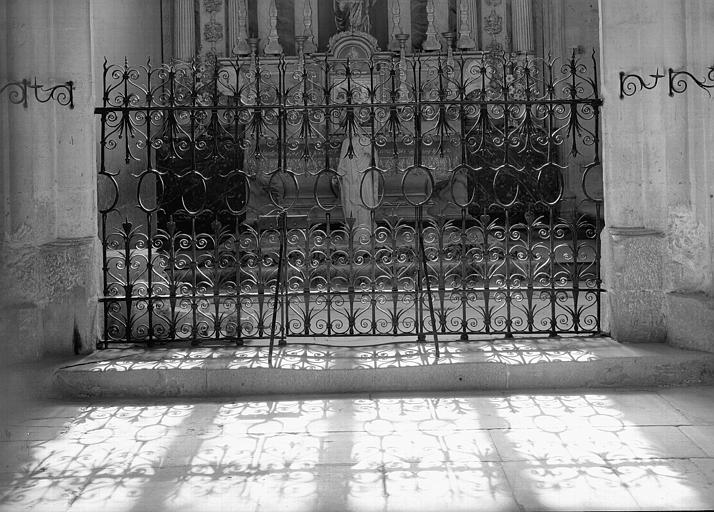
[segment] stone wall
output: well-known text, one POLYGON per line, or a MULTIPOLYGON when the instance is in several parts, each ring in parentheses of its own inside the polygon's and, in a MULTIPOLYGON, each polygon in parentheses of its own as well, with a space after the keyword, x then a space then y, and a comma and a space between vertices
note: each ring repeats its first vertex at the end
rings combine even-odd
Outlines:
POLYGON ((628 0, 620 2, 602 1, 600 6, 604 105, 603 118, 603 157, 607 228, 604 234, 605 284, 609 291, 612 334, 621 341, 668 341, 672 344, 714 350, 710 324, 714 314, 709 298, 714 291, 712 284, 712 243, 714 239, 714 221, 712 214, 714 179, 710 168, 714 159, 711 141, 714 134, 712 100, 707 93, 691 84, 686 93, 670 96, 667 76, 656 87, 619 100, 620 71, 639 74, 652 84, 651 75, 658 70, 666 75, 669 68, 688 71, 701 78, 707 73, 712 57, 710 31, 714 17, 714 4, 705 0, 628 0))
POLYGON ((30 96, 27 108, 9 103, 6 94, 0 100, 0 143, 2 174, 2 211, 0 226, 0 281, 4 287, 0 299, 0 326, 3 361, 31 359, 50 353, 87 352, 95 343, 99 268, 96 232, 96 181, 94 176, 95 138, 93 114, 94 98, 94 79, 92 62, 90 0, 11 0, 2 3, 0 33, 8 37, 0 52, 2 82, 29 79, 52 85, 70 80, 74 82, 74 109, 51 102, 42 104, 30 96))
POLYGON ((104 56, 116 61, 126 58, 145 62, 149 56, 157 63, 161 61, 160 0, 10 0, 0 3, 0 32, 5 36, 0 41, 0 76, 3 82, 37 78, 40 83, 55 84, 71 80, 74 84, 74 109, 53 102, 39 103, 30 97, 27 108, 10 103, 6 94, 0 95, 0 152, 2 211, 0 218, 0 281, 3 285, 0 303, 1 348, 4 362, 35 359, 44 355, 91 351, 95 347, 100 319, 98 300, 101 283, 101 249, 97 236, 97 135, 94 108, 101 99, 101 67, 104 56))

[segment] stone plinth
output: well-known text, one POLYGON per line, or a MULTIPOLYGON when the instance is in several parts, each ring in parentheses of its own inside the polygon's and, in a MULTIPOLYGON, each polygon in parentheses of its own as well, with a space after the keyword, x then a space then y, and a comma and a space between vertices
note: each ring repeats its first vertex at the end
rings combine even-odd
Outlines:
POLYGON ((643 228, 620 228, 610 227, 603 231, 603 256, 608 265, 603 271, 608 290, 610 331, 612 336, 618 340, 630 342, 659 342, 665 340, 665 333, 662 310, 664 296, 661 271, 663 238, 660 232, 643 228))
POLYGON ((665 315, 667 330, 667 340, 672 345, 683 348, 710 352, 714 352, 714 299, 703 294, 692 294, 668 293, 665 297, 665 315))

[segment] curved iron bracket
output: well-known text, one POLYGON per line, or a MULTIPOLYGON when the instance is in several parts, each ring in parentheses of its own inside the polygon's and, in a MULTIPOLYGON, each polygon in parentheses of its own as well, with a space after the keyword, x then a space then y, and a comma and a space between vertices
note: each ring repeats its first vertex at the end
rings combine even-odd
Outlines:
POLYGON ((0 94, 7 91, 9 101, 14 104, 20 104, 25 108, 27 108, 30 95, 29 90, 32 89, 32 95, 38 103, 46 103, 50 101, 55 101, 62 106, 67 106, 71 109, 74 109, 73 97, 74 81, 69 81, 53 86, 48 86, 37 83, 37 79, 35 77, 32 83, 27 78, 20 81, 9 82, 0 87, 0 94))
POLYGON ((669 70, 669 96, 672 97, 676 94, 684 93, 688 87, 688 83, 687 79, 689 79, 697 86, 705 91, 711 97, 710 89, 714 88, 714 66, 711 66, 705 78, 701 80, 697 79, 694 75, 686 71, 674 71, 671 67, 669 70))
POLYGON ((648 85, 643 77, 634 73, 627 74, 621 70, 620 75, 620 92, 619 96, 621 100, 627 97, 633 96, 635 93, 644 89, 651 90, 657 86, 660 79, 665 77, 665 75, 660 73, 658 68, 655 74, 648 75, 655 80, 652 84, 648 85))

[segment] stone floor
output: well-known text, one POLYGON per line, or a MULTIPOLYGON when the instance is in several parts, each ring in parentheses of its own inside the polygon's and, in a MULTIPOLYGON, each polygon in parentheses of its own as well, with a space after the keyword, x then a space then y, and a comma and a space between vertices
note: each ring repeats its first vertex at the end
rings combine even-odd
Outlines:
POLYGON ((0 422, 0 511, 77 511, 331 511, 569 510, 714 509, 714 386, 668 388, 547 391, 408 394, 302 396, 278 400, 204 399, 65 400, 29 397, 21 380, 1 382, 6 390, 0 422))

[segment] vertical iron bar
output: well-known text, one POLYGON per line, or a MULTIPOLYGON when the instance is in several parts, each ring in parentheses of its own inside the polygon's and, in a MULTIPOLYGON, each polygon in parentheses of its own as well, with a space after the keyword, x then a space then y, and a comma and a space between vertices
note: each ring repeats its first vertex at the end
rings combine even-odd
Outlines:
MULTIPOLYGON (((234 169, 244 170, 245 156, 243 150, 243 143, 245 131, 245 126, 240 123, 240 116, 239 111, 240 99, 239 86, 241 78, 240 71, 240 64, 236 55, 235 71, 236 69, 236 93, 232 98, 234 110, 233 127, 233 149, 234 169)), ((240 227, 241 223, 240 214, 233 214, 235 225, 235 243, 234 241, 235 254, 234 258, 235 266, 236 298, 236 345, 241 345, 243 341, 242 336, 241 309, 242 311, 241 296, 242 275, 241 270, 242 266, 241 261, 241 240, 240 227)), ((243 197, 243 202, 239 203, 245 215, 250 197, 250 186, 245 177, 245 174, 239 174, 243 187, 242 195, 243 197)), ((237 190, 238 195, 240 198, 241 191, 237 190)))
POLYGON ((440 227, 438 222, 435 229, 438 235, 437 255, 436 260, 438 263, 439 270, 437 276, 436 275, 440 309, 439 318, 439 331, 445 334, 446 328, 446 307, 445 303, 446 283, 445 274, 446 276, 446 269, 444 265, 444 257, 445 253, 444 246, 444 236, 446 223, 440 227))
POLYGON ((595 224, 595 246, 596 250, 595 261, 595 267, 596 277, 595 281, 596 291, 596 334, 601 333, 601 296, 602 290, 601 267, 601 244, 600 235, 602 227, 601 224, 601 203, 598 201, 595 202, 596 215, 595 224))
POLYGON ((461 323, 462 331, 460 337, 460 341, 468 341, 467 318, 466 319, 468 294, 466 283, 467 281, 466 267, 467 253, 468 253, 467 244, 466 217, 467 212, 466 207, 461 207, 461 232, 460 236, 461 244, 460 260, 461 280, 461 296, 462 314, 461 323))
MULTIPOLYGON (((397 335, 399 331, 398 303, 400 294, 398 285, 399 281, 399 275, 397 266, 399 257, 399 247, 397 243, 397 239, 398 223, 393 226, 390 225, 391 231, 391 240, 392 244, 391 251, 391 264, 392 300, 393 304, 392 321, 393 334, 397 335)), ((403 295, 406 297, 406 289, 403 295)))
MULTIPOLYGON (((109 272, 107 248, 108 241, 107 236, 107 211, 102 211, 101 216, 102 263, 102 276, 103 296, 106 300, 109 294, 108 287, 108 278, 109 272)), ((107 175, 106 170, 106 132, 107 114, 106 110, 102 110, 101 117, 100 154, 100 160, 99 175, 107 175)), ((109 336, 108 332, 109 328, 109 302, 105 301, 103 304, 103 314, 104 318, 103 327, 103 347, 108 349, 109 336)), ((107 83, 106 79, 108 70, 106 57, 103 66, 103 106, 107 107, 108 96, 107 83)), ((115 189, 117 195, 119 191, 115 189)))
MULTIPOLYGON (((152 223, 153 212, 146 211, 147 221, 147 281, 148 337, 148 345, 152 347, 154 330, 153 323, 153 312, 154 308, 153 295, 153 284, 152 223)), ((149 60, 147 63, 147 91, 148 91, 146 100, 147 104, 145 113, 146 117, 146 148, 147 170, 153 170, 152 159, 151 122, 151 65, 149 60)), ((157 196, 155 206, 158 211, 159 205, 157 196)), ((140 194, 140 190, 137 187, 137 193, 140 194)))
POLYGON ((216 340, 220 339, 221 329, 220 304, 221 306, 220 291, 220 286, 221 282, 220 275, 220 262, 221 258, 220 253, 220 240, 222 227, 216 216, 216 220, 212 223, 214 228, 213 269, 213 287, 214 319, 214 336, 216 340))
POLYGON ((484 280, 484 322, 486 335, 491 333, 491 327, 490 294, 490 280, 491 278, 489 265, 490 253, 488 242, 489 234, 489 215, 483 214, 480 219, 483 240, 482 251, 482 276, 484 280))
POLYGON ((422 266, 420 261, 421 257, 421 223, 419 215, 420 207, 415 205, 414 209, 415 213, 415 238, 416 246, 413 253, 415 270, 416 274, 414 282, 414 300, 416 323, 416 327, 417 341, 425 341, 423 310, 423 297, 421 279, 422 266))
POLYGON ((534 329, 534 312, 533 305, 534 283, 533 267, 534 257, 532 229, 535 218, 532 214, 526 213, 525 220, 527 224, 526 257, 524 264, 527 265, 527 329, 529 333, 532 333, 534 329))
MULTIPOLYGON (((327 310, 327 333, 329 337, 332 333, 332 297, 333 299, 332 290, 332 249, 331 216, 328 210, 326 214, 326 239, 327 245, 326 258, 326 292, 327 296, 326 300, 327 310)), ((326 147, 325 152, 329 151, 326 147)))
POLYGON ((241 271, 242 265, 240 231, 240 220, 238 216, 234 216, 235 220, 235 268, 236 290, 236 345, 243 345, 243 338, 241 316, 241 312, 242 308, 241 299, 242 275, 241 271))
POLYGON ((282 323, 280 332, 281 334, 279 342, 280 345, 285 345, 287 336, 289 336, 289 295, 288 291, 289 277, 288 239, 287 232, 287 212, 285 212, 283 221, 282 242, 282 251, 280 258, 282 261, 282 268, 278 270, 282 272, 282 281, 280 286, 282 298, 281 307, 281 321, 282 323))
POLYGON ((376 306, 377 301, 376 298, 376 230, 377 229, 376 222, 375 210, 370 210, 370 223, 372 228, 370 233, 371 251, 370 257, 371 271, 371 311, 372 315, 371 330, 373 335, 377 335, 376 306))
POLYGON ((305 236, 305 248, 304 265, 303 288, 304 312, 303 319, 304 335, 306 336, 310 335, 310 322, 311 292, 310 288, 311 278, 311 256, 312 258, 310 243, 311 230, 310 227, 310 217, 306 215, 305 236))
POLYGON ((555 236, 555 210, 553 206, 550 206, 549 211, 549 267, 550 293, 551 319, 550 337, 557 337, 556 301, 557 300, 555 286, 555 263, 556 259, 555 236))
POLYGON ((426 287, 430 317, 435 347, 435 356, 438 358, 440 354, 435 314, 433 305, 433 301, 431 293, 430 280, 423 235, 423 206, 418 206, 418 222, 419 226, 418 233, 418 240, 420 251, 420 257, 422 262, 426 287))
POLYGON ((571 225, 573 250, 572 248, 573 256, 572 268, 570 275, 572 284, 573 306, 572 314, 573 316, 573 324, 574 332, 578 333, 580 329, 580 323, 578 307, 579 297, 579 281, 580 265, 578 261, 580 252, 578 231, 579 227, 579 224, 576 211, 572 211, 573 219, 571 225))
POLYGON ((270 335, 269 354, 269 362, 272 362, 276 330, 277 314, 279 306, 279 298, 282 279, 282 272, 284 248, 284 243, 283 232, 285 224, 285 213, 283 209, 278 216, 278 228, 280 233, 279 240, 278 262, 276 279, 275 284, 275 290, 273 300, 273 308, 270 335))
POLYGON ((506 338, 513 338, 512 327, 512 311, 511 302, 512 298, 511 279, 511 269, 510 265, 511 261, 510 233, 511 229, 510 211, 510 207, 505 209, 505 224, 504 241, 505 245, 504 250, 505 268, 506 300, 506 338))
POLYGON ((132 343, 133 316, 132 312, 133 286, 131 278, 131 250, 132 224, 127 220, 123 226, 124 230, 124 254, 125 276, 125 287, 126 327, 126 343, 132 343))

